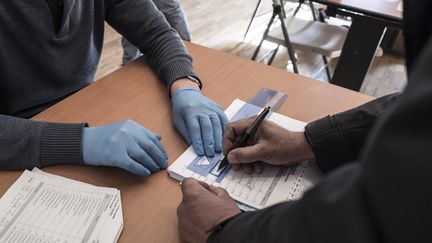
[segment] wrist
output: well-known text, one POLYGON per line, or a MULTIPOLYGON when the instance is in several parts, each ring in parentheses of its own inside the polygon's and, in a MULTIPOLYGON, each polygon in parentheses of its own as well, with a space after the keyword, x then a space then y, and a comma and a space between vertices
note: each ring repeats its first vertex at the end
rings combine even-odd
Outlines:
POLYGON ((88 150, 89 144, 88 146, 88 141, 91 131, 92 130, 88 127, 84 127, 83 129, 82 136, 82 156, 84 164, 88 164, 89 162, 89 157, 88 150))
POLYGON ((220 231, 225 225, 238 216, 243 213, 240 210, 239 212, 230 216, 226 217, 225 217, 222 219, 217 221, 217 223, 215 224, 209 229, 204 233, 209 234, 214 234, 220 231))
POLYGON ((311 147, 303 131, 298 133, 295 134, 297 134, 299 143, 298 144, 298 151, 300 152, 300 156, 299 160, 303 161, 306 160, 315 160, 315 156, 311 147))
POLYGON ((200 84, 198 79, 195 79, 198 81, 193 81, 192 79, 188 78, 181 78, 172 83, 171 87, 170 88, 170 94, 172 95, 178 90, 182 88, 191 88, 195 89, 200 90, 200 84))

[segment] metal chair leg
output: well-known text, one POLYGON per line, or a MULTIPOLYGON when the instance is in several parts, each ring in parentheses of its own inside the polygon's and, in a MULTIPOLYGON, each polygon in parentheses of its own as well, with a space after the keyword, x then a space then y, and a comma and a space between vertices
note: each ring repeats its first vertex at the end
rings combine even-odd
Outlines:
POLYGON ((329 82, 331 82, 331 74, 329 64, 327 60, 326 56, 322 55, 324 56, 322 56, 325 67, 327 77, 329 82))
POLYGON ((274 11, 266 29, 261 40, 254 53, 252 57, 252 60, 255 61, 258 54, 263 43, 265 39, 268 35, 270 29, 273 24, 274 21, 277 14, 275 11, 274 11))
POLYGON ((296 15, 299 11, 301 7, 304 2, 304 0, 300 0, 299 3, 299 4, 295 10, 293 14, 293 16, 297 16, 296 15))
POLYGON ((288 32, 282 15, 280 11, 281 10, 277 11, 281 6, 274 5, 275 11, 276 12, 278 12, 279 17, 281 24, 281 26, 285 41, 288 52, 289 57, 293 64, 293 71, 298 74, 299 73, 297 65, 297 60, 295 56, 295 52, 293 48, 289 39, 288 32))
POLYGON ((315 8, 312 1, 310 0, 309 1, 309 6, 311 10, 314 22, 315 20, 316 22, 317 18, 315 8))
POLYGON ((325 14, 325 10, 323 9, 321 9, 318 11, 319 21, 325 23, 326 16, 325 14))
MULTIPOLYGON (((282 11, 282 5, 281 0, 273 0, 273 13, 269 23, 257 48, 254 53, 252 57, 252 60, 256 60, 256 58, 258 54, 263 42, 268 35, 270 29, 276 17, 277 16, 278 16, 280 21, 282 30, 284 37, 285 42, 289 57, 293 64, 293 70, 295 73, 299 73, 298 71, 297 60, 295 56, 295 52, 293 48, 289 39, 287 28, 286 28, 282 11)), ((270 61, 273 61, 274 57, 273 55, 270 61)), ((272 54, 275 55, 275 53, 272 54)))
POLYGON ((284 0, 280 0, 281 4, 281 9, 282 15, 284 19, 286 18, 285 5, 287 3, 284 3, 284 0))
POLYGON ((268 65, 272 65, 272 63, 279 49, 280 45, 279 44, 275 50, 274 50, 272 55, 268 63, 268 65))
POLYGON ((297 60, 294 56, 294 59, 289 58, 292 60, 293 65, 293 69, 294 73, 299 74, 297 63, 297 60))
POLYGON ((243 38, 243 40, 245 40, 252 24, 255 18, 259 8, 261 6, 262 0, 259 0, 256 7, 254 11, 251 19, 249 23, 243 38))

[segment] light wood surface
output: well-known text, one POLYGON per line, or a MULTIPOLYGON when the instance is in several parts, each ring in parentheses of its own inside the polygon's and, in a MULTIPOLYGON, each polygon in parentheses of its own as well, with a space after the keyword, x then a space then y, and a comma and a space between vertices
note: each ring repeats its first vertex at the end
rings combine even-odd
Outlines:
MULTIPOLYGON (((263 87, 275 89, 288 93, 288 98, 278 111, 293 118, 308 122, 331 113, 342 111, 359 105, 372 99, 372 97, 313 80, 278 69, 192 44, 186 44, 194 59, 194 66, 204 82, 203 93, 225 108, 236 98, 247 100, 263 87)), ((151 130, 162 134, 162 143, 168 151, 170 165, 188 146, 176 132, 172 124, 170 101, 165 88, 145 64, 139 60, 98 81, 38 115, 35 119, 56 122, 88 122, 91 126, 107 124, 126 119, 131 119, 151 130)), ((125 226, 119 242, 178 242, 176 209, 181 199, 180 189, 176 181, 168 177, 165 170, 146 178, 141 178, 116 168, 110 168, 79 166, 52 166, 44 169, 45 171, 96 185, 119 188, 121 192, 125 226)), ((0 196, 6 191, 22 172, 18 171, 0 171, 0 196)))
POLYGON ((314 1, 325 4, 329 4, 335 6, 339 6, 348 10, 353 10, 366 15, 370 14, 379 15, 390 18, 398 20, 402 20, 402 12, 398 10, 399 1, 375 0, 314 0, 314 1))
MULTIPOLYGON (((241 40, 258 0, 241 0, 231 1, 209 0, 179 0, 187 16, 192 36, 192 42, 201 45, 248 59, 250 59, 260 40, 272 13, 272 0, 264 0, 246 41, 241 40)), ((375 58, 363 84, 361 92, 365 94, 377 97, 402 90, 406 84, 406 76, 404 59, 384 54, 384 56, 375 58)), ((122 49, 120 45, 120 35, 106 24, 103 54, 97 73, 97 80, 119 68, 121 63, 122 49)), ((308 52, 297 51, 300 74, 309 77, 327 82, 321 56, 308 52)), ((291 66, 286 67, 289 60, 286 49, 281 49, 276 56, 272 66, 284 70, 292 71, 291 66)), ((296 16, 311 20, 312 15, 308 6, 304 5, 296 16)), ((287 1, 286 10, 288 14, 292 14, 298 4, 287 1)), ((266 41, 261 55, 272 50, 275 45, 268 45, 266 41)), ((334 70, 338 60, 333 58, 330 62, 331 69, 334 70)))

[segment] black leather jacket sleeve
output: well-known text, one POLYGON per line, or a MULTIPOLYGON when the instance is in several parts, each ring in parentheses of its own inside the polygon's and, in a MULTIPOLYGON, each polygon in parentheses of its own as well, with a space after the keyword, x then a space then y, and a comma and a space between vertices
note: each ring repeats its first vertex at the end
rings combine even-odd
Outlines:
POLYGON ((358 160, 359 155, 363 148, 369 134, 377 119, 381 117, 388 108, 397 100, 399 93, 395 93, 374 100, 353 109, 340 113, 334 115, 330 115, 310 123, 306 126, 305 133, 307 139, 315 155, 317 163, 323 172, 327 172, 332 170, 347 162, 358 160))

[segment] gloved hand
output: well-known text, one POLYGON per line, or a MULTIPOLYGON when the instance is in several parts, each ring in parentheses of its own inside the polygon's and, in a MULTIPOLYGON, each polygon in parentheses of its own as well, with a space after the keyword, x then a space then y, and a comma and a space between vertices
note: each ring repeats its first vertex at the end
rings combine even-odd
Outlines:
POLYGON ((201 156, 204 154, 212 158, 216 153, 222 152, 222 141, 223 131, 227 124, 228 120, 223 111, 218 105, 203 95, 199 90, 191 88, 181 88, 175 92, 171 99, 173 106, 173 113, 174 125, 178 131, 188 143, 193 145, 196 153, 201 156))
POLYGON ((141 176, 147 176, 162 169, 167 167, 167 154, 160 142, 160 135, 153 133, 131 120, 128 120, 110 125, 91 128, 84 128, 83 135, 83 157, 85 164, 97 166, 112 166, 119 167, 141 176))

